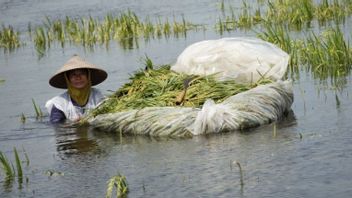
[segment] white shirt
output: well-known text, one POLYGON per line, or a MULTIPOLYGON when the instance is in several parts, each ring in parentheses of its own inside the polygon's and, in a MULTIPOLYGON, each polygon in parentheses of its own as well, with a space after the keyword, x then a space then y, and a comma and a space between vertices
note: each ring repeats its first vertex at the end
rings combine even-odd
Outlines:
POLYGON ((82 107, 78 106, 75 106, 72 102, 71 98, 67 91, 58 96, 55 97, 47 101, 45 106, 50 114, 53 107, 54 106, 65 114, 66 118, 72 121, 75 121, 79 119, 86 114, 87 110, 95 108, 104 98, 103 94, 98 90, 92 87, 91 92, 88 101, 86 105, 82 107))

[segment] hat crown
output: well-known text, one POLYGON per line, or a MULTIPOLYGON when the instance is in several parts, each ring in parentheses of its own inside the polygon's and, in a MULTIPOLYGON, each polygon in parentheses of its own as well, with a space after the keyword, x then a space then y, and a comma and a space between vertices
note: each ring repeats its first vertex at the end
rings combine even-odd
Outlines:
POLYGON ((65 72, 70 70, 87 68, 98 69, 96 66, 90 63, 89 63, 77 55, 74 55, 73 57, 69 59, 57 73, 65 72))
POLYGON ((86 61, 77 55, 75 55, 69 59, 55 74, 49 81, 49 84, 57 88, 67 88, 66 82, 64 78, 64 73, 71 70, 80 69, 90 69, 91 71, 91 75, 92 85, 95 85, 100 83, 106 79, 107 77, 107 73, 103 70, 97 67, 97 66, 86 61))

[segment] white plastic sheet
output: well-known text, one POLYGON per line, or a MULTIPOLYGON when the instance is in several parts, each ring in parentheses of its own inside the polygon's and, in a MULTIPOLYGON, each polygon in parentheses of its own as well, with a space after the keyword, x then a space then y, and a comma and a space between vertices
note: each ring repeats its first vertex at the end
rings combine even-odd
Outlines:
POLYGON ((185 49, 179 56, 176 63, 172 65, 171 70, 181 73, 200 75, 206 76, 204 75, 216 74, 219 80, 227 80, 232 79, 238 82, 244 83, 255 82, 263 77, 269 78, 273 80, 277 80, 282 79, 287 69, 289 59, 289 55, 276 46, 270 43, 257 38, 241 37, 236 37, 234 38, 224 38, 216 40, 207 40, 192 44, 185 49))

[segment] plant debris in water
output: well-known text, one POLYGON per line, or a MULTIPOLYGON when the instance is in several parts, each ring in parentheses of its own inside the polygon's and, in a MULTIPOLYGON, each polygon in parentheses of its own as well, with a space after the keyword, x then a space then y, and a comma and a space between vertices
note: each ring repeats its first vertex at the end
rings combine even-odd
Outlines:
POLYGON ((238 93, 248 90, 258 85, 267 83, 272 81, 267 79, 263 79, 255 83, 245 84, 239 84, 233 81, 224 81, 220 82, 215 80, 215 76, 213 75, 203 77, 201 76, 189 75, 177 73, 171 70, 169 65, 163 65, 157 69, 149 68, 138 72, 130 78, 131 81, 120 88, 99 106, 95 109, 91 111, 91 116, 95 116, 100 114, 126 111, 134 109, 141 109, 147 107, 183 106, 188 107, 200 107, 208 99, 213 99, 216 103, 220 103, 227 98, 238 93))

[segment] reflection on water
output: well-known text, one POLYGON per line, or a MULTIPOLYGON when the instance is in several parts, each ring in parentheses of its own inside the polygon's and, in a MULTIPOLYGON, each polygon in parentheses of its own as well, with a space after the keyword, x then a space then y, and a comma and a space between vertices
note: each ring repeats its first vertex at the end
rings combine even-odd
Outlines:
POLYGON ((85 126, 80 127, 76 127, 59 126, 55 127, 56 137, 56 142, 57 150, 60 155, 62 155, 62 154, 67 156, 75 154, 83 154, 89 152, 95 152, 99 150, 99 147, 96 140, 91 135, 88 130, 89 128, 85 126))

